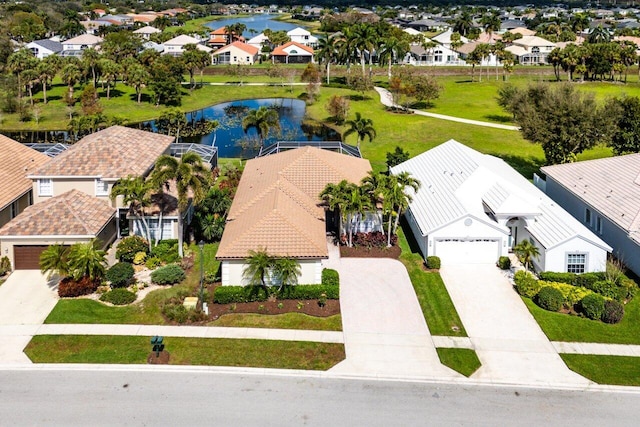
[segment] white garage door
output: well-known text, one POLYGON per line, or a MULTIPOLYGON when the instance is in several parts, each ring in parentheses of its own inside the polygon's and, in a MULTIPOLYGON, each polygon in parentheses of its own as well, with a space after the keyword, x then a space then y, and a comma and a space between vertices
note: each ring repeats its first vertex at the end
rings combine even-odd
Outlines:
POLYGON ((486 239, 466 240, 447 239, 445 240, 436 240, 435 255, 440 257, 441 261, 446 264, 495 263, 499 255, 499 241, 486 239))

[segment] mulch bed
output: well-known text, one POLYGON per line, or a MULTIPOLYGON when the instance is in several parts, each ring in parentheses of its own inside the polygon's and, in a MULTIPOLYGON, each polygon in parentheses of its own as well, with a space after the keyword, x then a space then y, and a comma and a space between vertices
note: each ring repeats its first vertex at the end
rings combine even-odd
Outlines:
POLYGON ((244 313, 267 314, 272 315, 296 312, 318 317, 328 317, 340 313, 340 307, 339 300, 327 300, 325 307, 320 307, 317 300, 279 300, 275 301, 270 301, 227 304, 209 304, 209 315, 211 319, 216 319, 223 315, 234 313, 244 313), (282 306, 278 307, 280 303, 282 306))
POLYGON ((340 253, 341 257, 362 258, 387 258, 398 259, 401 253, 401 250, 399 246, 386 247, 382 248, 351 247, 344 246, 340 246, 340 253))

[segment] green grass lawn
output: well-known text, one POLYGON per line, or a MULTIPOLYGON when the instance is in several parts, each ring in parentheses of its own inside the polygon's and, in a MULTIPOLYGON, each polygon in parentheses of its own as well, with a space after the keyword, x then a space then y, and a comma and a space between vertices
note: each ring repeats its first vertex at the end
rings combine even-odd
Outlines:
POLYGON ((458 372, 467 377, 471 375, 480 368, 481 364, 474 350, 469 349, 447 348, 436 348, 438 355, 442 364, 458 372))
POLYGON ((628 386, 640 386, 640 358, 636 357, 620 356, 592 355, 568 354, 562 354, 560 355, 569 368, 579 374, 599 384, 619 385, 628 386))
POLYGON ((625 315, 620 323, 613 325, 580 317, 546 311, 539 307, 527 297, 523 299, 529 310, 547 336, 552 341, 607 343, 626 344, 640 344, 640 298, 636 297, 625 306, 625 315))
POLYGON ((435 272, 427 272, 422 269, 423 262, 422 258, 409 244, 403 230, 399 228, 398 233, 399 244, 402 250, 400 260, 406 267, 410 277, 424 316, 430 331, 432 335, 455 336, 467 336, 465 330, 443 282, 439 274, 435 272))
POLYGON ((311 316, 300 313, 286 313, 275 315, 252 314, 240 313, 230 313, 222 316, 218 319, 212 322, 208 323, 208 326, 220 326, 262 328, 285 329, 319 330, 334 331, 342 331, 341 315, 336 315, 324 318, 311 316))
MULTIPOLYGON (((240 366, 290 369, 327 370, 345 358, 344 348, 343 344, 240 339, 202 339, 167 337, 164 341, 166 350, 171 354, 170 365, 181 365, 240 366)), ((35 363, 97 363, 120 364, 145 364, 151 349, 148 337, 124 336, 87 336, 54 335, 50 336, 35 336, 27 346, 24 353, 35 363)))

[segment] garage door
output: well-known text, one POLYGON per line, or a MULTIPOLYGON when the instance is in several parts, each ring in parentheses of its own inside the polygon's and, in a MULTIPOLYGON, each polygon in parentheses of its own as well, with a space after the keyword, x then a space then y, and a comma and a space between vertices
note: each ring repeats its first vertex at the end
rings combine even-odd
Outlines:
POLYGON ((439 257, 443 263, 452 264, 487 263, 495 263, 499 255, 499 241, 486 239, 466 240, 447 239, 436 241, 435 251, 435 255, 439 257))
POLYGON ((39 265, 39 261, 40 255, 48 246, 33 246, 25 245, 23 246, 14 246, 14 261, 16 270, 35 269, 40 269, 39 265))

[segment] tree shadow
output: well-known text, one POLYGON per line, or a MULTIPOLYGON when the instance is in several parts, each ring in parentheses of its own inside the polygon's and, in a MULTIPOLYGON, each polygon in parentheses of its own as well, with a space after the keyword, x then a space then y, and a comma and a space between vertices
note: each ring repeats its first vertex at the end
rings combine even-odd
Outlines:
POLYGON ((355 94, 353 95, 347 95, 346 98, 352 101, 366 101, 371 99, 370 97, 365 95, 359 94, 355 94))
POLYGON ((545 160, 532 157, 533 156, 526 157, 511 155, 506 155, 495 153, 489 153, 495 156, 501 158, 508 164, 516 170, 522 175, 529 180, 533 180, 533 173, 540 173, 540 168, 545 165, 545 160))
POLYGON ((493 122, 504 123, 508 123, 512 122, 512 117, 508 115, 490 114, 492 115, 486 115, 482 117, 486 119, 493 122))
POLYGON ((455 81, 456 84, 471 83, 473 83, 473 81, 469 78, 470 79, 460 80, 455 81))
POLYGON ((413 232, 404 216, 400 220, 400 227, 402 228, 410 250, 412 254, 416 254, 422 256, 422 252, 421 254, 420 248, 416 239, 413 232))
MULTIPOLYGON (((123 96, 125 92, 122 91, 116 88, 111 88, 109 92, 109 98, 117 98, 123 96)), ((98 92, 98 97, 106 99, 107 97, 107 93, 106 89, 102 90, 101 88, 98 92)))

